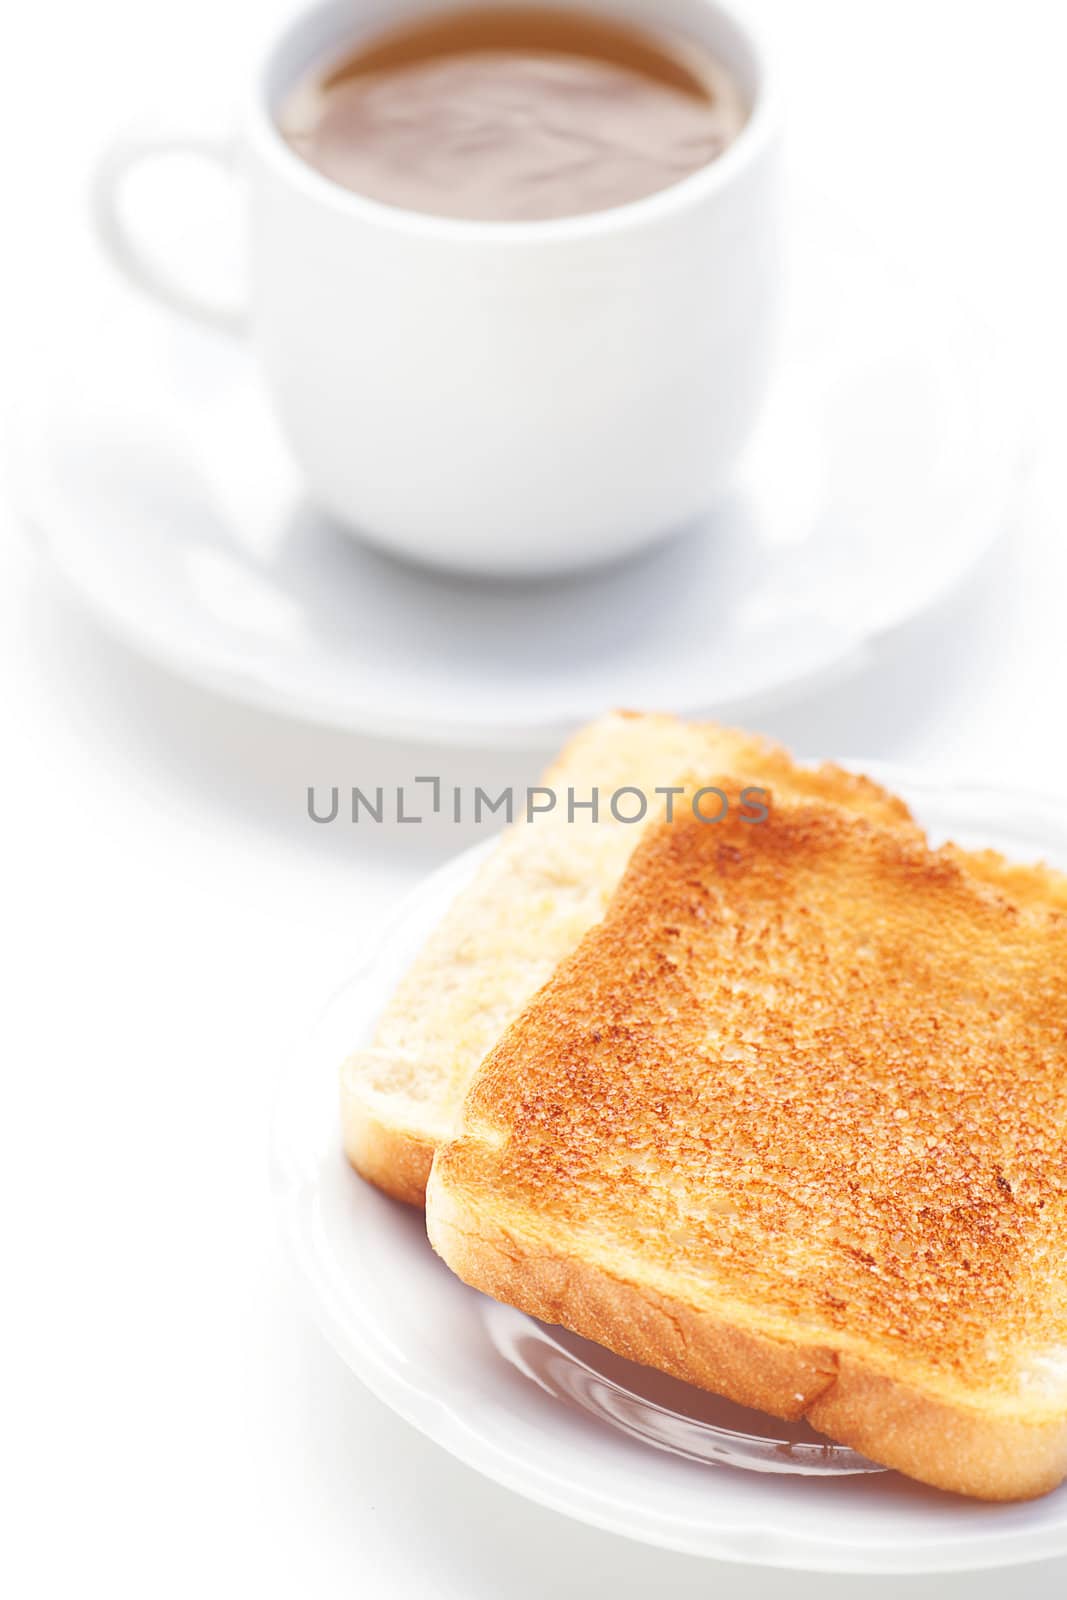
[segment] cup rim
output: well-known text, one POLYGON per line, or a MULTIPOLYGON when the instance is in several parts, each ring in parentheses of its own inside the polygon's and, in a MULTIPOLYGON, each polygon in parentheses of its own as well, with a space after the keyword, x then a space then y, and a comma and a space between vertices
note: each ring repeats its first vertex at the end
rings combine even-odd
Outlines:
MULTIPOLYGON (((738 135, 719 156, 685 178, 642 198, 598 211, 533 221, 509 221, 465 219, 415 211, 364 196, 326 177, 290 147, 278 126, 271 101, 271 86, 279 57, 308 17, 338 9, 337 0, 319 0, 317 4, 301 6, 273 31, 255 75, 246 127, 250 143, 277 165, 283 177, 309 199, 337 213, 402 234, 464 244, 483 244, 503 249, 516 244, 546 245, 602 238, 670 218, 730 187, 776 137, 779 119, 777 78, 762 27, 754 21, 744 0, 696 0, 736 30, 756 65, 756 89, 748 119, 738 135)), ((464 0, 455 0, 457 10, 464 0)))

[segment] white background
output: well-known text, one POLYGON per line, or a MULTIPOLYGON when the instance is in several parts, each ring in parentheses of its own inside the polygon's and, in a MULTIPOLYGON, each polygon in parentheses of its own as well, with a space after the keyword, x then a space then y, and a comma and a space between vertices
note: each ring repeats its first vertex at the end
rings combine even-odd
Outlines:
MULTIPOLYGON (((0 1125, 5 1490, 0 1566, 14 1562, 13 1595, 77 1593, 93 1577, 113 1596, 189 1594, 454 1596, 697 1595, 846 1596, 856 1582, 706 1566, 583 1529, 483 1482, 396 1421, 345 1371, 314 1329, 276 1242, 264 1156, 272 1080, 282 1053, 353 965, 403 888, 467 840, 461 831, 316 829, 305 818, 307 784, 398 781, 427 768, 428 754, 360 742, 231 707, 171 681, 110 643, 56 590, 7 503, 0 502, 0 687, 4 716, 4 967, 0 1125)), ((769 2, 790 98, 793 155, 876 234, 971 303, 1011 356, 1011 382, 1030 417, 1031 478, 997 555, 938 616, 906 629, 856 680, 763 721, 805 754, 880 756, 1067 794, 1063 714, 1067 564, 1064 448, 1067 98, 1065 21, 1056 0, 865 0, 769 2)), ((15 411, 59 309, 88 317, 115 289, 96 259, 85 222, 84 182, 94 149, 132 114, 149 107, 195 125, 225 107, 252 35, 272 8, 246 0, 62 0, 3 10, 0 26, 0 326, 4 400, 15 411)), ((864 1580, 872 1594, 1061 1593, 1067 1562, 985 1580, 864 1580)), ((452 753, 440 759, 447 781, 529 780, 544 752, 509 758, 452 753)))

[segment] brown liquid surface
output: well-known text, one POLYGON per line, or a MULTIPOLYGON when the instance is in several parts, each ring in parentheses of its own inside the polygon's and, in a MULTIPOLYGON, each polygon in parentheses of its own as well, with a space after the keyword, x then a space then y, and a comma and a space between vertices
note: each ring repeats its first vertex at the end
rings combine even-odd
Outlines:
POLYGON ((280 130, 296 152, 331 180, 370 198, 414 211, 474 220, 542 220, 605 210, 665 189, 714 160, 742 129, 747 114, 739 90, 722 67, 695 44, 658 37, 587 14, 520 9, 466 11, 427 19, 375 39, 310 74, 291 91, 280 111, 280 130))

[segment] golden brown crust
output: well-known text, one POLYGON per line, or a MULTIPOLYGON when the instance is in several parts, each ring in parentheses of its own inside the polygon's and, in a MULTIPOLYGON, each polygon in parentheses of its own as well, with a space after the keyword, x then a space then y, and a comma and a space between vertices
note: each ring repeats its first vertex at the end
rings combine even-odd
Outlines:
POLYGON ((535 1248, 488 1218, 472 1216, 461 1199, 451 1193, 438 1163, 427 1194, 427 1224, 433 1247, 466 1283, 543 1321, 574 1329, 623 1356, 790 1422, 805 1418, 820 1432, 890 1467, 943 1490, 991 1501, 1027 1499, 1049 1492, 1067 1477, 1067 1421, 1028 1422, 970 1411, 938 1401, 897 1380, 876 1373, 851 1356, 838 1354, 829 1344, 780 1341, 734 1326, 673 1298, 624 1281, 587 1262, 565 1256, 542 1241, 535 1248))
POLYGON ((429 1183, 427 1223, 431 1243, 458 1276, 494 1297, 544 1321, 576 1329, 626 1358, 731 1397, 740 1403, 786 1419, 799 1419, 835 1379, 835 1356, 830 1346, 792 1344, 747 1331, 673 1297, 621 1279, 595 1265, 564 1254, 553 1241, 518 1237, 489 1215, 475 1215, 449 1185, 446 1167, 436 1166, 429 1183))
POLYGON ((1052 1491, 1067 1477, 1067 1418, 1057 1417, 1036 1420, 992 1414, 941 1401, 900 1380, 876 1373, 855 1357, 841 1355, 836 1382, 807 1410, 808 1421, 819 1431, 907 1475, 948 1491, 990 1501, 1029 1499, 1052 1491))
POLYGON ((359 1092, 346 1092, 347 1076, 343 1083, 341 1105, 343 1147, 348 1160, 360 1175, 393 1198, 416 1207, 422 1207, 437 1141, 419 1135, 417 1131, 392 1124, 384 1114, 375 1111, 373 1102, 359 1092))
POLYGON ((1020 906, 1067 913, 1067 876, 1043 864, 1022 864, 1009 861, 1000 853, 992 850, 966 851, 953 844, 943 846, 943 854, 1020 906))
POLYGON ((733 815, 717 828, 687 820, 654 830, 641 845, 607 914, 488 1057, 467 1100, 458 1137, 438 1152, 427 1219, 434 1241, 478 1285, 548 1307, 552 1282, 568 1327, 621 1349, 622 1323, 590 1288, 590 1274, 630 1285, 643 1303, 670 1304, 684 1355, 655 1363, 741 1400, 766 1379, 728 1368, 724 1327, 779 1350, 833 1352, 840 1375, 820 1399, 797 1385, 818 1424, 925 1481, 993 1498, 1037 1493, 1060 1467, 1067 1416, 1067 1158, 1067 918, 1042 906, 1018 906, 951 853, 826 803, 777 798, 768 825, 748 828, 733 815), (511 1278, 501 1276, 500 1238, 511 1239, 511 1278))
MULTIPOLYGON (((607 815, 595 826, 581 813, 573 824, 554 816, 510 829, 414 963, 380 1021, 372 1049, 347 1063, 341 1091, 349 1157, 362 1176, 391 1194, 420 1204, 437 1134, 455 1118, 475 1070, 506 1027, 602 914, 643 829, 613 823, 607 815), (399 1096, 389 1095, 388 1081, 400 1086, 399 1096)), ((572 785, 581 799, 596 785, 606 802, 615 789, 634 785, 650 796, 658 786, 682 785, 692 793, 730 770, 755 786, 773 784, 794 794, 818 797, 918 835, 906 804, 867 778, 831 765, 809 768, 796 765, 783 748, 760 736, 663 715, 618 711, 578 731, 546 772, 543 782, 563 796, 572 785)))

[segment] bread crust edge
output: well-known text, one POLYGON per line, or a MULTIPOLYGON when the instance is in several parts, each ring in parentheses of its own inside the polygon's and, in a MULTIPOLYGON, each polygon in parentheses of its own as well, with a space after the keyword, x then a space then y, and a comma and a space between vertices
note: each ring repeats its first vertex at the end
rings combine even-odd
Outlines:
POLYGON ((341 1093, 341 1115, 344 1152, 349 1162, 360 1176, 392 1198, 420 1209, 424 1207, 427 1184, 437 1144, 435 1139, 420 1136, 381 1119, 350 1081, 343 1081, 341 1093))
POLYGON ((966 1410, 883 1373, 828 1343, 783 1340, 744 1328, 645 1286, 628 1282, 593 1263, 565 1256, 546 1237, 527 1237, 475 1207, 461 1189, 448 1183, 448 1147, 433 1164, 426 1192, 427 1231, 433 1248, 465 1283, 544 1322, 559 1325, 622 1356, 786 1421, 805 1419, 820 1432, 876 1462, 943 1491, 994 1502, 1028 1500, 1050 1492, 1067 1477, 1067 1420, 1027 1421, 966 1410))

